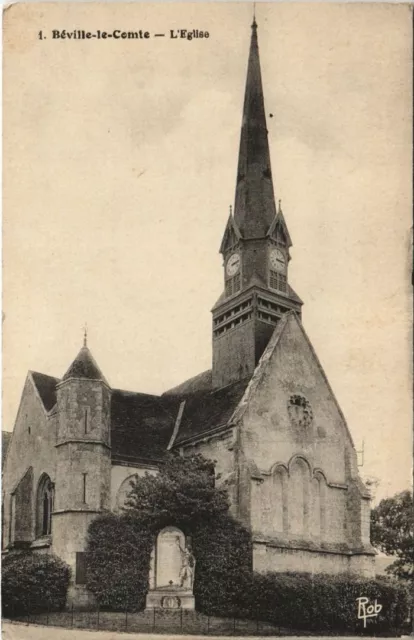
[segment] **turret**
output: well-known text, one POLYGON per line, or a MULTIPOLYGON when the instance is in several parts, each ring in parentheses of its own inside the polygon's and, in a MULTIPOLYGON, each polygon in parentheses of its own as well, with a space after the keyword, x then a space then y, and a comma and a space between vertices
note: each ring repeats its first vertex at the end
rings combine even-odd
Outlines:
POLYGON ((57 404, 58 414, 56 446, 57 450, 57 461, 55 499, 52 521, 53 550, 74 568, 74 580, 76 585, 76 569, 79 564, 79 554, 85 550, 87 531, 90 522, 98 514, 110 508, 110 485, 111 463, 110 436, 110 412, 111 390, 94 359, 87 345, 85 336, 84 344, 77 356, 57 386, 57 404))

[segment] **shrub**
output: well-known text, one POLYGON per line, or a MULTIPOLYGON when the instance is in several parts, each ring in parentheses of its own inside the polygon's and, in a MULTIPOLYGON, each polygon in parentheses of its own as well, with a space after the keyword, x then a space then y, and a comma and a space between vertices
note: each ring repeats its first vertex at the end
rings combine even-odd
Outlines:
POLYGON ((265 574, 254 574, 250 588, 245 590, 246 598, 250 604, 250 616, 284 627, 293 628, 298 630, 343 632, 376 634, 394 631, 402 628, 408 614, 408 594, 403 585, 387 578, 366 579, 348 575, 303 574, 299 573, 269 573, 265 574), (365 596, 371 602, 376 599, 383 607, 377 617, 368 618, 364 629, 363 620, 357 620, 357 598, 365 596))
POLYGON ((93 521, 89 527, 87 565, 87 587, 95 596, 102 607, 114 610, 126 610, 135 611, 143 608, 145 604, 145 598, 148 588, 150 557, 154 537, 150 530, 142 525, 138 519, 128 514, 118 516, 114 514, 106 514, 93 521))
POLYGON ((252 556, 251 537, 249 532, 229 515, 225 514, 206 525, 195 529, 193 535, 193 548, 197 563, 195 576, 194 591, 198 610, 208 615, 226 616, 231 615, 242 616, 245 609, 245 603, 241 594, 243 590, 242 585, 250 585, 252 578, 252 556))
POLYGON ((63 609, 65 606, 70 577, 70 568, 61 560, 53 555, 33 554, 26 552, 12 552, 4 557, 2 564, 2 610, 3 616, 12 616, 22 615, 28 612, 55 611, 63 609))

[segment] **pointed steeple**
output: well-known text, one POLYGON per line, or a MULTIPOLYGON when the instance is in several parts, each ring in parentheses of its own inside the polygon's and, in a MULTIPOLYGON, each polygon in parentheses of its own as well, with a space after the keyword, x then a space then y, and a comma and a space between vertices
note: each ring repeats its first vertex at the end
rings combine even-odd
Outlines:
POLYGON ((65 374, 62 379, 62 381, 68 380, 70 378, 82 378, 92 380, 100 380, 108 384, 100 370, 87 345, 87 332, 85 327, 83 346, 65 374))
POLYGON ((234 215, 235 220, 244 238, 256 238, 265 236, 274 218, 276 213, 265 112, 263 91, 260 66, 256 18, 253 19, 244 103, 239 153, 234 215))

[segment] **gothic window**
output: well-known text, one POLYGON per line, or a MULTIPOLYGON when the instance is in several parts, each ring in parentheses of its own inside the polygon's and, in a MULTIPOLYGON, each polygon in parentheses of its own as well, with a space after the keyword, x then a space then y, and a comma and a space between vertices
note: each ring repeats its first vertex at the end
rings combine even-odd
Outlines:
POLYGON ((287 279, 285 275, 281 273, 275 271, 270 269, 269 276, 269 284, 270 288, 280 291, 287 294, 287 279))
POLYGON ((37 537, 51 534, 51 518, 53 509, 54 487, 48 475, 43 474, 39 482, 37 494, 37 507, 36 530, 37 537))
POLYGON ((134 474, 129 476, 124 480, 120 486, 117 494, 116 503, 116 509, 120 511, 125 507, 132 489, 134 481, 138 479, 139 476, 136 474, 134 474))

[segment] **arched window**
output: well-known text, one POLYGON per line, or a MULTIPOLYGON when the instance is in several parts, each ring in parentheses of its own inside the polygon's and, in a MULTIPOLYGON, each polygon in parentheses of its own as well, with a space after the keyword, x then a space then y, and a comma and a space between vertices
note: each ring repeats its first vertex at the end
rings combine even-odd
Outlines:
POLYGON ((129 497, 129 495, 132 489, 132 483, 139 478, 138 474, 132 474, 125 479, 121 484, 117 493, 116 504, 116 509, 121 512, 125 507, 129 497))
POLYGON ((308 466, 303 459, 297 458, 293 464, 289 474, 289 526, 291 533, 299 535, 306 535, 308 528, 309 506, 309 493, 310 475, 308 466))
POLYGON ((321 490, 320 481, 318 477, 314 477, 312 481, 312 513, 311 511, 312 524, 311 528, 312 536, 319 538, 321 535, 321 490))
POLYGON ((323 537, 326 529, 326 480, 322 473, 316 472, 312 482, 312 535, 319 537, 323 537))
POLYGON ((272 506, 273 504, 272 515, 273 515, 272 522, 272 527, 274 532, 282 532, 286 530, 286 512, 287 508, 286 483, 286 471, 280 467, 274 471, 272 479, 273 487, 272 506))
POLYGON ((37 494, 37 507, 36 530, 37 537, 51 534, 51 519, 53 508, 54 487, 48 475, 43 474, 39 482, 37 494))

